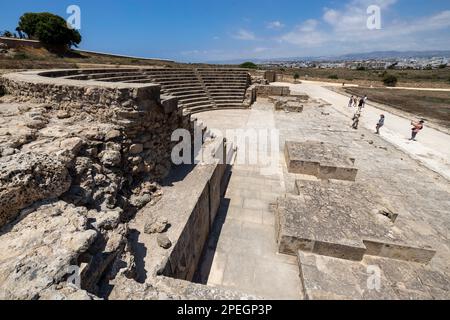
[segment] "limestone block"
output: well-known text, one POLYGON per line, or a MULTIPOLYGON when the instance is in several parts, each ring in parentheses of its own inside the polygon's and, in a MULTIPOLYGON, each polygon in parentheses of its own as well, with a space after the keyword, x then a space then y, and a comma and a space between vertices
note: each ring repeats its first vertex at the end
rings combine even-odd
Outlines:
POLYGON ((335 146, 331 144, 313 141, 297 142, 287 141, 285 147, 285 155, 289 173, 295 173, 315 176, 320 179, 331 179, 355 181, 358 170, 354 165, 354 159, 339 149, 335 146))

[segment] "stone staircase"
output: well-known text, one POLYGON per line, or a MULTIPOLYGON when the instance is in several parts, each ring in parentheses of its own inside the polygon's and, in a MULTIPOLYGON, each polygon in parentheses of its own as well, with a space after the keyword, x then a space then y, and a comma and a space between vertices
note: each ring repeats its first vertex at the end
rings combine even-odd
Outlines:
POLYGON ((132 83, 153 83, 161 85, 161 94, 173 96, 177 98, 180 106, 186 114, 191 114, 207 110, 230 108, 245 108, 244 104, 245 94, 247 89, 251 84, 251 78, 247 71, 242 69, 218 68, 200 68, 196 69, 184 68, 158 68, 152 69, 122 68, 120 69, 100 69, 68 70, 59 74, 56 72, 50 72, 45 76, 56 77, 73 80, 132 83))
POLYGON ((242 108, 246 90, 251 82, 249 74, 245 71, 237 69, 215 69, 205 68, 203 69, 197 69, 197 71, 202 79, 202 80, 217 108, 242 108))

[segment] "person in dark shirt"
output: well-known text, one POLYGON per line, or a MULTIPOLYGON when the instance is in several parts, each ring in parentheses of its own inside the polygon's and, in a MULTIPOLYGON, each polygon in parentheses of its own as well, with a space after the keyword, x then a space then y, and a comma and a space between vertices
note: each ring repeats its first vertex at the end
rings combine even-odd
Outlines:
POLYGON ((385 116, 383 115, 382 114, 376 126, 376 134, 380 134, 380 129, 384 126, 385 120, 385 116))

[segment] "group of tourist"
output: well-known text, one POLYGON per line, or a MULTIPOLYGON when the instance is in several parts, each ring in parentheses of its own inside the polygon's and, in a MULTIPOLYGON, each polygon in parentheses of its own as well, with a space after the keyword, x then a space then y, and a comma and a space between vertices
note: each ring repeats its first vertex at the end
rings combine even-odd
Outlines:
MULTIPOLYGON (((364 108, 367 100, 368 98, 366 94, 364 97, 361 97, 359 98, 355 96, 351 96, 348 106, 348 107, 353 108, 358 107, 358 109, 360 109, 364 108)), ((361 110, 357 110, 359 111, 361 110)))
MULTIPOLYGON (((352 128, 356 130, 358 129, 359 123, 361 117, 362 111, 366 104, 368 98, 365 94, 365 96, 360 98, 353 96, 351 96, 348 107, 358 107, 357 111, 354 115, 352 119, 353 123, 352 128)), ((425 120, 418 121, 411 121, 412 129, 412 133, 410 141, 416 141, 416 137, 419 132, 424 129, 425 120)), ((376 130, 375 134, 380 135, 380 129, 384 126, 385 122, 385 116, 383 113, 376 125, 376 130)))
POLYGON ((354 115, 352 119, 353 121, 352 128, 356 130, 358 129, 360 117, 361 117, 362 110, 365 106, 368 98, 366 94, 365 96, 359 98, 352 95, 349 102, 348 107, 353 108, 357 107, 357 111, 354 115))

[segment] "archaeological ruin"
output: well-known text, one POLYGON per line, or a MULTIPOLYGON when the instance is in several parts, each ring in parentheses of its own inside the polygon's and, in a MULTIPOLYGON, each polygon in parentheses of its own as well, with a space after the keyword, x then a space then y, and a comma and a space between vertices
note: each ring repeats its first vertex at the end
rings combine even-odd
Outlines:
POLYGON ((450 183, 445 178, 423 166, 404 152, 366 129, 352 130, 345 115, 336 111, 332 105, 283 84, 275 83, 276 74, 242 69, 209 67, 195 68, 139 68, 126 67, 14 72, 2 75, 0 83, 0 299, 53 299, 62 300, 247 299, 450 299, 450 211, 450 183), (181 142, 172 135, 180 129, 192 135, 201 132, 201 146, 188 143, 191 163, 173 164, 173 149, 181 142), (243 152, 252 142, 264 147, 256 150, 257 162, 243 152), (246 132, 248 140, 225 134, 227 130, 246 132), (378 273, 380 286, 371 286, 370 278, 378 273), (273 156, 268 161, 259 161, 268 153, 273 156), (268 135, 261 142, 261 132, 268 135), (258 140, 250 140, 253 132, 258 140))

